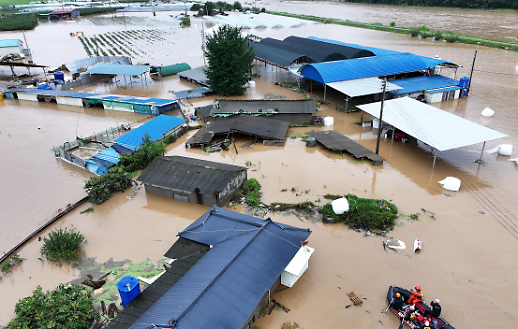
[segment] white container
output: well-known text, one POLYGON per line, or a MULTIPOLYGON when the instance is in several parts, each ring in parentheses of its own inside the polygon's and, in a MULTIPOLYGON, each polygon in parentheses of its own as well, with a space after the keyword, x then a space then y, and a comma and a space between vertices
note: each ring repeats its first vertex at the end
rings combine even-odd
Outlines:
POLYGON ((329 116, 324 118, 324 125, 327 126, 332 126, 334 123, 334 118, 329 116))
POLYGON ((498 152, 500 155, 507 156, 511 156, 512 152, 512 150, 513 146, 510 144, 501 144, 499 147, 498 152))
POLYGON ((250 81, 249 84, 250 89, 251 88, 255 88, 256 86, 256 82, 254 81, 250 81))
POLYGON ((372 127, 375 129, 379 129, 380 125, 380 120, 378 118, 374 118, 372 123, 372 127))
POLYGON ((492 117, 494 115, 494 111, 488 107, 486 107, 480 114, 485 117, 492 117))
POLYGON ((348 199, 346 198, 342 198, 334 200, 331 203, 333 211, 335 214, 340 215, 349 210, 349 206, 348 199))
POLYGON ((461 183, 460 179, 453 177, 447 177, 443 180, 438 182, 442 185, 442 187, 445 189, 451 191, 457 191, 460 189, 461 183))

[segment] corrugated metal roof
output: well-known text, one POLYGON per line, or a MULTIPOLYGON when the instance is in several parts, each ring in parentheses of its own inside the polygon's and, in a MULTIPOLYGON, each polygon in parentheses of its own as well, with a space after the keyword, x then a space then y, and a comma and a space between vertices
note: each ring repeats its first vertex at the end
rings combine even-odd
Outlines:
POLYGON ((9 47, 18 47, 22 42, 21 40, 17 39, 3 39, 5 40, 0 40, 0 48, 9 47))
POLYGON ((320 41, 334 44, 339 45, 351 47, 365 50, 373 52, 376 56, 394 54, 402 53, 401 52, 392 50, 378 48, 370 47, 359 45, 358 44, 346 43, 339 41, 329 39, 314 37, 308 37, 308 39, 320 41))
POLYGON ((208 67, 204 65, 204 66, 197 67, 190 70, 185 71, 178 73, 178 76, 191 80, 192 80, 204 86, 209 87, 207 84, 207 79, 204 70, 206 70, 208 67))
POLYGON ((289 66, 298 59, 305 58, 307 62, 314 62, 315 60, 305 55, 274 47, 260 43, 252 42, 250 44, 254 50, 255 56, 256 57, 268 62, 276 64, 283 67, 287 67, 289 66))
POLYGON ((361 49, 314 40, 294 36, 290 36, 281 41, 271 38, 264 38, 258 43, 260 44, 307 56, 313 59, 317 62, 324 62, 366 57, 371 56, 376 56, 373 52, 361 49))
POLYGON ((148 328, 154 325, 175 328, 203 329, 210 328, 239 328, 243 326, 264 295, 271 287, 298 251, 302 243, 312 232, 308 229, 302 229, 273 222, 269 219, 265 220, 230 211, 222 208, 213 207, 185 230, 179 233, 180 237, 213 246, 204 257, 200 260, 157 302, 129 328, 134 329, 148 328))
POLYGON ((129 65, 109 64, 99 63, 86 71, 86 73, 93 74, 119 75, 124 75, 139 76, 143 74, 149 70, 152 66, 134 65, 129 65))
POLYGON ((93 57, 85 58, 71 62, 66 64, 66 68, 70 71, 75 72, 80 68, 87 66, 92 66, 98 63, 115 63, 125 65, 131 65, 131 58, 127 56, 95 56, 93 57))
POLYGON ((353 59, 322 63, 314 63, 305 65, 300 72, 302 76, 323 83, 357 79, 372 77, 378 77, 410 72, 423 71, 444 63, 452 64, 448 62, 440 59, 430 58, 409 53, 396 54, 353 59))
MULTIPOLYGON (((383 80, 376 77, 367 78, 341 81, 327 83, 327 85, 338 91, 350 97, 356 97, 366 95, 379 94, 383 92, 383 88, 382 86, 383 80)), ((386 91, 396 91, 403 88, 387 81, 386 86, 386 91)))
POLYGON ((135 149, 140 146, 145 135, 147 134, 150 136, 151 140, 155 141, 163 137, 166 133, 185 122, 185 119, 178 118, 165 115, 160 115, 141 126, 114 140, 115 143, 123 145, 127 148, 131 148, 135 149))
POLYGON ((459 81, 457 80, 438 75, 433 75, 429 76, 425 76, 415 77, 404 79, 390 80, 391 83, 401 87, 403 89, 391 91, 391 93, 399 95, 408 94, 433 89, 442 88, 459 85, 459 81))
MULTIPOLYGON (((401 97, 384 102, 383 117, 383 121, 389 124, 440 151, 444 151, 484 142, 508 136, 499 132, 462 118, 453 114, 423 103, 408 97, 401 97)), ((375 117, 379 117, 380 109, 380 102, 357 106, 362 110, 375 117)))
POLYGON ((163 156, 155 159, 142 173, 137 180, 141 181, 147 184, 157 186, 162 188, 183 191, 190 193, 197 189, 200 189, 200 194, 212 196, 216 192, 222 192, 237 171, 247 171, 246 167, 237 166, 197 159, 180 156, 163 156))
POLYGON ((223 114, 245 114, 264 115, 293 113, 291 114, 309 113, 313 114, 316 113, 316 108, 315 101, 311 99, 293 100, 275 100, 253 99, 249 100, 229 99, 217 99, 213 106, 212 115, 223 114))
POLYGON ((189 70, 192 68, 186 63, 177 63, 179 64, 170 65, 166 66, 156 67, 155 66, 151 67, 150 73, 157 73, 161 76, 163 77, 173 75, 184 71, 189 70))

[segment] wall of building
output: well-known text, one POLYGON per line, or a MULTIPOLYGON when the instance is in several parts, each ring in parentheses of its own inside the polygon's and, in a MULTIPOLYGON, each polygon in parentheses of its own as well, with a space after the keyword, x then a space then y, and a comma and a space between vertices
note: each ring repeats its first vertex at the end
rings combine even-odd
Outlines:
MULTIPOLYGON (((291 114, 287 114, 281 113, 283 114, 275 114, 267 116, 265 115, 259 117, 264 118, 266 118, 271 119, 288 122, 291 124, 298 124, 296 125, 305 124, 311 124, 312 122, 312 118, 313 114, 309 113, 291 114)), ((227 117, 221 117, 218 116, 214 117, 208 117, 206 120, 210 122, 214 120, 219 120, 229 118, 227 117)), ((230 116, 233 117, 235 116, 230 116)))
POLYGON ((219 192, 217 196, 217 205, 222 206, 238 191, 247 179, 247 169, 242 171, 236 172, 229 182, 228 182, 223 191, 219 192))
POLYGON ((194 203, 197 203, 197 194, 193 192, 194 193, 187 193, 180 191, 169 189, 167 189, 147 184, 144 184, 145 189, 146 193, 149 193, 167 197, 171 198, 175 198, 179 200, 186 201, 194 203), (187 200, 184 199, 187 198, 187 200))
POLYGON ((273 296, 280 284, 280 277, 279 277, 272 286, 269 291, 266 291, 257 306, 251 314, 248 319, 241 328, 242 329, 248 329, 252 326, 250 326, 250 322, 252 321, 252 323, 259 318, 262 310, 269 304, 270 300, 273 296))
POLYGON ((22 54, 23 52, 23 47, 21 46, 18 46, 14 47, 4 47, 0 48, 0 56, 3 56, 11 54, 22 54))

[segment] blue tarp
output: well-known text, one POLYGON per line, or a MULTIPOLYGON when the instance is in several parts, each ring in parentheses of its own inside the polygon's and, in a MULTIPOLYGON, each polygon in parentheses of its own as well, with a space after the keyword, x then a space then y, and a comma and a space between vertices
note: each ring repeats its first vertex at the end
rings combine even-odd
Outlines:
POLYGON ((263 297, 273 285, 307 238, 312 232, 308 229, 302 229, 234 212, 215 206, 178 235, 181 237, 213 246, 207 254, 196 263, 193 267, 140 318, 129 329, 138 329, 151 328, 153 324, 160 327, 197 329, 216 328, 241 328, 246 322, 263 297))
POLYGON ((118 138, 114 142, 121 145, 127 149, 131 149, 135 150, 140 146, 145 135, 147 134, 150 136, 151 140, 155 141, 163 137, 166 133, 180 125, 186 121, 185 119, 178 118, 165 115, 160 115, 143 125, 118 138))
POLYGON ((442 88, 453 86, 458 86, 459 81, 442 76, 438 75, 432 75, 430 76, 423 76, 404 79, 390 80, 388 81, 392 83, 403 88, 399 90, 390 91, 391 93, 400 95, 413 93, 417 92, 421 92, 426 90, 442 88))
POLYGON ((301 69, 300 74, 305 77, 322 83, 326 83, 364 78, 385 76, 395 74, 425 70, 444 63, 450 63, 444 60, 425 57, 409 53, 396 54, 352 59, 330 62, 308 64, 301 69))
POLYGON ((120 156, 114 148, 110 147, 97 154, 90 158, 86 160, 87 164, 87 169, 90 171, 100 175, 107 171, 107 169, 117 164, 120 160, 120 156))
POLYGON ((143 74, 151 68, 151 66, 133 65, 106 64, 100 63, 87 70, 86 73, 93 74, 119 75, 124 75, 139 76, 143 74))
POLYGON ((346 43, 339 41, 334 40, 315 37, 308 37, 308 39, 324 42, 355 48, 361 49, 373 52, 376 56, 386 55, 393 54, 398 54, 402 52, 400 52, 392 50, 377 48, 364 46, 350 43, 346 43))

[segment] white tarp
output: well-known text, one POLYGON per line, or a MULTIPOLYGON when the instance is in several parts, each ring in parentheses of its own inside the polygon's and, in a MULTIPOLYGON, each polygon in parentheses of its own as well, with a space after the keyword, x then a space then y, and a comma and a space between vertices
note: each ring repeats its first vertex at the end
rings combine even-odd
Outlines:
MULTIPOLYGON (((385 101, 383 112, 383 121, 429 145, 439 151, 443 151, 462 147, 500 138, 508 136, 499 132, 462 118, 450 113, 407 97, 399 98, 385 101)), ((372 104, 359 105, 358 108, 379 119, 381 102, 371 103, 372 104)))
MULTIPOLYGON (((372 78, 367 78, 351 80, 333 82, 331 83, 327 83, 328 86, 338 91, 351 97, 355 97, 360 96, 369 95, 382 93, 383 89, 382 82, 384 81, 376 77, 370 77, 372 78)), ((387 81, 386 88, 386 92, 402 89, 403 88, 387 81)))
POLYGON ((225 24, 233 26, 241 27, 244 29, 269 28, 296 27, 310 22, 304 20, 288 17, 277 16, 265 13, 257 14, 237 14, 231 13, 227 16, 218 15, 214 16, 203 16, 203 20, 208 20, 216 24, 225 24))

